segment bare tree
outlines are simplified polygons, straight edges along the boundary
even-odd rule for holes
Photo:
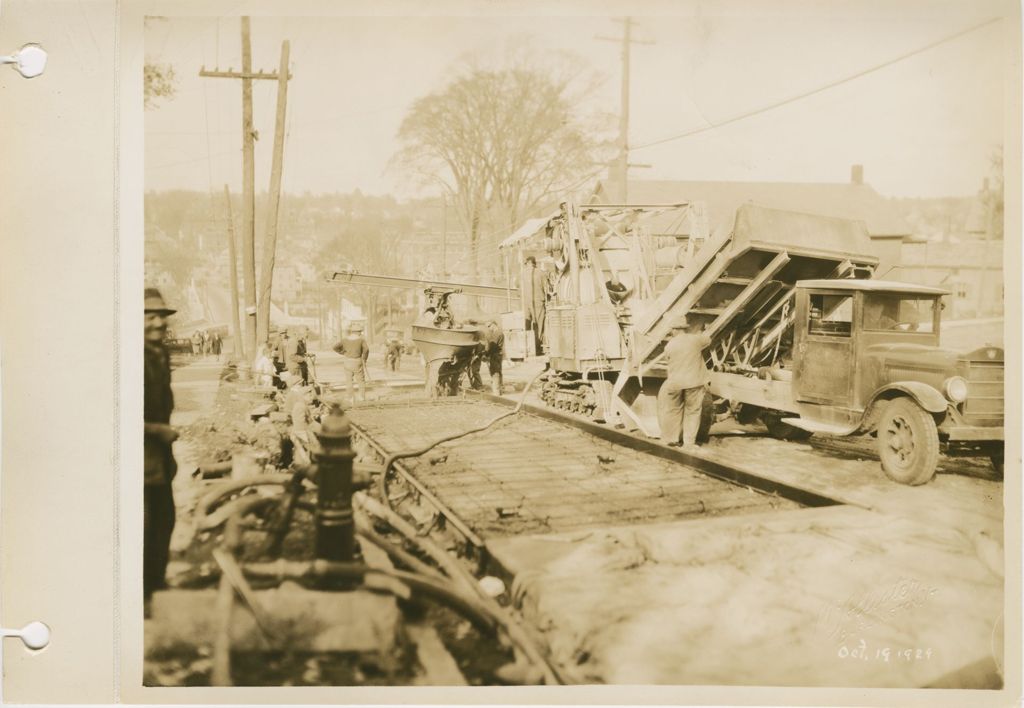
[[[472,274],[479,275],[481,226],[487,214],[497,212],[504,216],[497,228],[514,229],[521,219],[553,196],[579,186],[582,180],[597,173],[603,153],[612,145],[605,133],[612,122],[607,114],[588,115],[581,108],[596,82],[573,60],[561,61],[562,70],[534,68],[528,60],[514,58],[508,67],[486,69],[474,63],[467,64],[443,89],[420,98],[411,106],[399,130],[400,149],[394,161],[425,182],[439,185],[448,193],[469,236]]]

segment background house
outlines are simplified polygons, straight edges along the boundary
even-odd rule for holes
[[[903,243],[900,263],[891,276],[896,279],[938,287],[951,291],[947,301],[946,318],[959,319],[1000,317],[1003,313],[1003,244],[997,196],[986,179],[979,191],[973,198],[918,200],[905,200],[904,208],[915,225],[915,236]]]
[[[851,170],[851,180],[847,183],[815,183],[638,180],[628,182],[628,201],[632,204],[657,204],[687,202],[703,202],[710,234],[722,228],[731,228],[736,210],[740,205],[749,203],[774,208],[863,221],[866,226],[874,248],[873,254],[880,259],[879,273],[884,273],[899,264],[903,240],[913,235],[912,229],[895,205],[864,182],[862,165],[854,165]],[[606,180],[597,184],[590,203],[619,203],[621,191],[615,182]],[[694,225],[683,223],[674,227],[676,236],[686,236]]]

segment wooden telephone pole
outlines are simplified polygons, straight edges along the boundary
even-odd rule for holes
[[[204,66],[198,74],[202,77],[241,79],[242,85],[243,190],[243,202],[241,235],[243,263],[243,287],[245,310],[245,334],[244,349],[246,356],[254,356],[256,351],[257,335],[256,321],[257,307],[256,299],[254,193],[254,152],[255,132],[253,124],[252,80],[278,80],[278,73],[252,72],[251,59],[250,17],[241,17],[242,71],[207,71]]]
[[[232,329],[234,354],[244,361],[247,357],[239,318],[239,305],[237,269],[237,262],[232,205],[228,185],[224,184],[224,189],[227,207],[228,225],[228,249],[231,298],[231,315],[230,324]]]
[[[288,70],[290,43],[285,39],[282,43],[278,80],[277,104],[273,153],[265,236],[258,305],[257,335],[258,341],[266,341],[269,335],[271,300],[273,273],[276,257],[276,247],[281,186],[288,81],[290,77]]]
[[[629,16],[615,21],[620,22],[624,25],[622,38],[604,37],[599,36],[595,38],[604,41],[621,42],[621,52],[622,70],[620,94],[619,147],[619,152],[612,164],[613,180],[619,184],[621,203],[628,203],[628,171],[630,167],[650,167],[650,165],[633,164],[629,163],[629,145],[628,141],[630,97],[630,53],[632,44],[654,44],[650,41],[632,39],[632,28],[636,23]]]

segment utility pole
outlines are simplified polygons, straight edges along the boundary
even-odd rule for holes
[[[290,49],[290,42],[285,39],[282,43],[278,80],[277,104],[270,187],[268,204],[258,307],[257,334],[258,341],[266,341],[269,334],[271,296],[273,281],[273,273],[276,257],[276,247],[281,186],[288,81],[290,77],[288,69]]]
[[[237,262],[232,205],[228,185],[224,184],[224,189],[227,207],[228,223],[228,241],[229,275],[231,295],[231,315],[230,324],[232,329],[234,354],[242,360],[246,361],[246,355],[239,317],[239,303],[237,269]]]
[[[278,80],[277,73],[253,72],[251,63],[250,17],[244,16],[241,20],[242,67],[241,72],[227,71],[207,71],[203,66],[198,74],[202,77],[241,79],[242,85],[243,190],[242,231],[243,288],[245,308],[245,351],[250,357],[255,355],[257,338],[256,317],[257,311],[256,294],[254,214],[255,205],[254,186],[254,144],[256,137],[253,123],[252,80]]]
[[[622,38],[618,38],[598,36],[596,39],[621,43],[621,52],[622,70],[620,94],[619,151],[617,156],[611,165],[612,169],[613,179],[619,186],[621,199],[621,203],[628,203],[628,172],[630,167],[650,167],[650,165],[630,164],[629,159],[629,145],[628,140],[629,122],[630,86],[630,53],[632,44],[653,44],[653,41],[632,39],[632,28],[636,23],[630,17],[614,20],[624,25]]]
[[[447,257],[446,253],[447,249],[447,201],[446,194],[442,191],[442,267],[441,278],[447,278]]]

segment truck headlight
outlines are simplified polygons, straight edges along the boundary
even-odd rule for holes
[[[944,384],[944,388],[945,394],[949,400],[957,403],[965,401],[968,395],[968,385],[966,380],[960,376],[954,376],[947,379]]]

